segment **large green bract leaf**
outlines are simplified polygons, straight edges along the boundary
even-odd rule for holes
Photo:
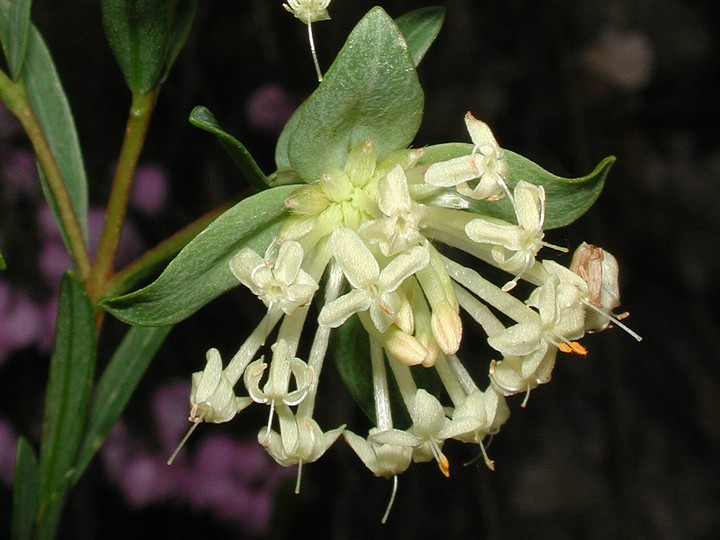
[[[32,530],[38,504],[39,476],[37,459],[31,444],[23,437],[19,437],[14,474],[12,528],[11,536],[13,540],[30,540],[32,536]]]
[[[287,136],[287,160],[281,147],[279,151],[278,169],[292,169],[306,182],[316,181],[329,167],[342,168],[351,149],[366,140],[372,140],[379,159],[394,150],[407,147],[413,139],[421,122],[424,98],[406,42],[393,20],[381,8],[373,8],[355,27],[318,89],[300,107],[291,120]]]
[[[250,153],[243,144],[222,129],[213,115],[207,108],[200,106],[196,106],[192,111],[189,119],[191,124],[199,128],[214,134],[223,147],[230,155],[247,181],[257,189],[262,190],[268,188],[268,179],[261,170]]]
[[[74,275],[67,273],[64,278],[61,287],[55,340],[46,395],[41,444],[40,463],[38,527],[38,537],[51,537],[56,527],[72,473],[72,469],[81,441],[88,409],[88,399],[94,371],[96,348],[95,325],[92,306],[83,286]]]
[[[279,228],[280,218],[286,211],[284,202],[298,186],[281,186],[263,191],[245,199],[221,215],[185,247],[156,280],[145,288],[123,296],[104,300],[100,305],[120,319],[133,325],[160,326],[174,324],[187,318],[211,300],[239,284],[228,267],[229,259],[244,247],[249,247],[260,253],[264,252]]]
[[[583,215],[594,203],[602,191],[606,177],[615,159],[614,155],[607,157],[600,162],[593,171],[584,176],[576,178],[563,178],[550,173],[527,158],[508,150],[503,150],[510,169],[507,185],[511,189],[521,180],[544,187],[546,195],[545,216],[545,230],[559,228],[570,224]],[[470,211],[516,223],[515,213],[509,198],[504,198],[498,201],[479,201],[454,193],[458,197],[464,199]],[[419,164],[426,164],[442,161],[469,154],[472,150],[472,145],[463,143],[449,143],[427,147]]]
[[[79,480],[92,458],[101,446],[115,423],[122,413],[150,362],[172,328],[173,327],[131,327],[115,352],[98,383],[91,405],[84,437],[75,465],[73,483]]]
[[[87,192],[87,180],[73,117],[70,108],[48,49],[35,27],[30,25],[27,38],[27,43],[22,72],[23,81],[30,103],[60,169],[77,218],[85,235],[88,199]],[[8,25],[11,3],[6,0],[0,0],[0,39],[5,43],[8,38]],[[46,196],[59,222],[57,206],[49,190],[45,189]],[[65,239],[65,231],[61,230]]]
[[[197,6],[197,0],[102,0],[101,4],[106,36],[129,87],[133,92],[146,93],[163,81],[187,37]]]
[[[407,43],[408,49],[415,66],[419,65],[422,59],[436,38],[443,24],[445,15],[445,7],[432,6],[431,7],[421,8],[400,16],[395,21],[403,35]]]
[[[417,66],[422,59],[437,35],[444,19],[445,8],[433,7],[417,9],[400,17],[395,21],[406,40],[408,51],[413,62]],[[298,182],[302,181],[292,169],[288,155],[288,144],[292,134],[294,134],[301,117],[302,106],[289,120],[281,133],[276,148],[275,158],[278,171],[270,177],[270,185],[279,185]]]

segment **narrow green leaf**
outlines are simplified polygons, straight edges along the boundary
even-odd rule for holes
[[[175,0],[176,9],[172,23],[168,44],[168,49],[164,69],[160,80],[161,84],[165,80],[177,57],[186,41],[194,20],[197,9],[198,0]]]
[[[131,327],[115,352],[99,381],[92,400],[85,435],[75,465],[72,483],[77,483],[93,457],[102,445],[113,426],[121,415],[152,359],[172,328],[170,325],[163,327]]]
[[[291,131],[287,134],[287,160],[290,167],[283,167],[284,155],[279,158],[278,169],[291,168],[307,182],[315,181],[330,167],[342,168],[350,150],[366,140],[372,140],[379,159],[395,150],[407,147],[414,137],[421,122],[424,98],[407,45],[394,21],[381,8],[377,7],[369,11],[354,29],[318,88],[300,107],[290,122]]]
[[[101,6],[106,36],[127,83],[128,87],[134,92],[143,94],[153,89],[163,81],[181,48],[189,32],[197,7],[197,0],[101,0]]]
[[[37,524],[39,537],[51,537],[55,531],[72,473],[72,469],[82,437],[88,408],[88,399],[94,370],[96,349],[95,326],[92,306],[83,286],[73,274],[67,273],[63,279],[61,287],[56,334],[45,401],[40,458],[40,498]]]
[[[146,326],[163,326],[177,323],[188,317],[216,297],[239,284],[228,267],[229,260],[243,247],[249,247],[262,254],[272,240],[280,226],[280,218],[286,211],[284,202],[298,186],[281,186],[263,191],[245,199],[221,215],[187,245],[168,266],[158,279],[144,288],[126,295],[103,300],[100,305],[118,318],[130,324]]]
[[[544,186],[546,196],[545,217],[545,230],[559,228],[570,224],[583,215],[594,203],[602,191],[606,177],[615,160],[614,156],[605,157],[588,175],[575,178],[563,178],[550,173],[532,161],[511,151],[503,149],[510,168],[507,185],[511,190],[521,180]],[[517,220],[510,200],[504,198],[498,201],[479,201],[459,195],[453,190],[456,196],[464,200],[471,211],[512,222]],[[463,143],[448,143],[425,148],[426,151],[419,163],[426,164],[442,161],[469,154],[472,150],[472,145]]]
[[[30,22],[30,13],[32,0],[13,0],[10,4],[9,11],[7,14],[7,31],[5,36],[2,36],[2,43],[3,49],[10,72],[12,80],[16,82],[22,73],[22,69],[25,58]],[[5,17],[4,10],[0,17]]]
[[[18,443],[14,473],[12,527],[11,538],[15,540],[30,540],[32,536],[32,529],[38,505],[39,477],[37,458],[31,445],[24,437],[20,437]]]
[[[86,235],[86,219],[88,202],[87,189],[87,180],[73,117],[66,97],[50,54],[41,36],[34,26],[30,25],[28,33],[23,74],[23,80],[30,103],[40,124],[65,181],[78,221]],[[13,4],[7,0],[0,0],[0,23],[4,17],[7,21]],[[57,208],[48,190],[44,191],[59,224]],[[8,36],[7,24],[0,24],[0,39],[4,43]]]
[[[429,7],[421,8],[405,14],[397,18],[396,22],[406,41],[411,57],[416,67],[419,64],[429,48],[435,40],[442,26],[445,16],[445,8],[438,6],[431,6]]]
[[[267,178],[261,170],[248,150],[236,139],[222,129],[213,115],[206,107],[198,106],[192,110],[189,120],[192,125],[209,132],[215,135],[223,147],[230,155],[240,170],[241,173],[252,186],[259,190],[263,190],[267,188],[269,183]]]
[[[6,268],[6,263],[2,255],[2,253],[0,253],[0,270],[5,270]]]

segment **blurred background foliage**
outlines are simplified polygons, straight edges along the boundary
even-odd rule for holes
[[[549,242],[573,246],[584,240],[604,247],[620,260],[623,307],[633,314],[627,323],[646,338],[640,345],[618,330],[587,338],[587,359],[561,358],[552,383],[533,393],[525,410],[513,398],[511,420],[489,448],[497,471],[486,470],[470,449],[448,443],[453,475],[447,480],[432,466],[415,465],[400,478],[400,492],[387,526],[378,524],[390,492],[390,483],[372,476],[341,441],[304,472],[301,496],[292,495],[293,471],[287,479],[261,456],[234,466],[264,474],[227,473],[254,493],[268,493],[262,512],[269,512],[270,489],[276,494],[271,519],[254,522],[246,516],[259,512],[250,502],[244,514],[194,496],[200,488],[188,471],[198,466],[207,437],[221,435],[234,442],[210,459],[233,460],[252,439],[264,421],[254,410],[228,425],[199,427],[172,482],[165,477],[163,431],[172,410],[184,421],[186,404],[152,408],[161,390],[199,369],[210,345],[231,354],[259,313],[257,301],[237,289],[174,329],[134,396],[121,426],[70,498],[60,538],[127,538],[161,528],[161,538],[282,538],[299,532],[319,538],[711,538],[720,528],[720,467],[720,367],[719,361],[720,239],[720,88],[717,82],[719,16],[712,0],[590,0],[504,1],[448,0],[445,27],[418,70],[426,93],[426,112],[416,146],[467,138],[462,118],[467,110],[491,124],[499,143],[562,175],[583,175],[607,154],[619,157],[598,204],[576,224],[548,235]],[[186,118],[194,105],[204,105],[253,153],[266,174],[273,170],[274,142],[286,118],[316,85],[304,27],[282,9],[280,0],[205,1],[201,2],[193,31],[161,93],[141,162],[163,177],[167,192],[145,194],[145,201],[168,200],[159,211],[147,212],[139,202],[132,212],[128,256],[153,245],[199,215],[246,190],[246,183],[211,135],[191,127]],[[19,315],[17,293],[34,305],[52,306],[53,286],[38,265],[48,234],[40,218],[41,196],[7,178],[28,144],[5,110],[0,109],[0,238],[8,269],[0,277],[0,436],[0,534],[6,534],[10,495],[10,450],[15,432],[37,437],[49,346],[40,339],[6,345]],[[35,0],[32,17],[51,49],[75,115],[90,180],[91,204],[105,201],[130,98],[104,37],[98,3],[92,0]],[[353,25],[373,3],[365,0],[335,0],[330,7],[332,21],[313,25],[320,63],[326,70]],[[327,370],[323,425],[337,425],[344,418],[365,422],[332,369]],[[382,6],[393,16],[434,3],[418,0],[387,0]],[[132,477],[122,466],[140,455],[148,458]],[[47,320],[34,318],[39,335],[49,332]],[[104,337],[110,344],[120,332],[109,324]],[[231,489],[208,497],[239,497]],[[152,494],[161,481],[175,487]],[[467,351],[480,338],[467,335]]]

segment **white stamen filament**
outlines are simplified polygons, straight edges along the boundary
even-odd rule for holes
[[[393,488],[391,494],[390,499],[386,508],[386,510],[381,520],[381,524],[385,524],[388,518],[394,502],[396,495],[398,487],[398,476],[394,474],[393,479]]]
[[[190,437],[194,431],[203,420],[206,413],[204,411],[194,422],[171,455],[167,461],[167,465],[171,465],[176,457],[179,453],[181,449]]]

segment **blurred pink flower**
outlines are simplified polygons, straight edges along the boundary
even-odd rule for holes
[[[260,87],[251,94],[247,101],[246,112],[249,125],[254,129],[275,135],[280,133],[297,106],[295,101],[289,93],[279,85],[274,83],[269,83]]]
[[[6,419],[0,417],[0,481],[9,486],[12,482],[14,469],[17,449],[17,435],[12,427]]]
[[[0,331],[0,363],[13,351],[24,348],[32,344],[44,331],[42,327],[42,313],[40,307],[36,304],[24,293],[11,290],[10,285],[4,281],[0,281]]]
[[[130,201],[131,206],[144,215],[151,217],[156,217],[162,212],[166,205],[168,196],[169,184],[166,171],[162,167],[151,164],[146,164],[137,168]]]
[[[16,149],[3,152],[0,161],[2,165],[2,175],[4,182],[5,193],[11,201],[15,200],[21,195],[26,194],[31,195],[39,193],[39,181],[35,157],[31,151],[23,149]]]

